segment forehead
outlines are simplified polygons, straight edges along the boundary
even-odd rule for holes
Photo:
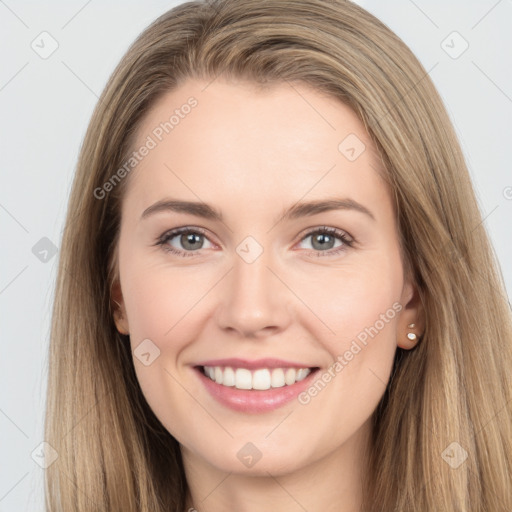
[[[379,204],[384,208],[393,209],[387,183],[380,177],[383,170],[378,153],[362,122],[348,106],[304,84],[280,83],[263,88],[248,82],[225,81],[219,78],[212,82],[189,80],[159,99],[145,117],[138,129],[134,151],[143,146],[151,146],[130,176],[127,197],[137,199],[139,209],[167,194],[193,200],[201,199],[221,206],[247,207],[248,200],[265,211],[303,198],[312,200],[335,194],[348,195],[356,201]]]

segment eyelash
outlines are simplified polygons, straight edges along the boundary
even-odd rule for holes
[[[300,241],[312,235],[321,234],[325,234],[333,236],[344,243],[337,248],[324,251],[319,251],[314,249],[309,250],[317,256],[329,255],[327,256],[335,256],[345,251],[349,248],[353,247],[355,240],[347,236],[347,234],[340,230],[332,227],[323,226],[309,231],[302,237]],[[163,250],[181,257],[185,257],[196,256],[200,250],[192,251],[184,251],[178,250],[166,243],[177,236],[183,234],[199,234],[207,238],[206,231],[201,228],[195,227],[183,227],[168,231],[161,235],[158,239],[155,245],[161,246]]]

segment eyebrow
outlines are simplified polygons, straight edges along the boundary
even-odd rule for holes
[[[292,220],[334,210],[353,210],[364,214],[375,221],[376,219],[372,212],[367,208],[353,199],[347,198],[329,198],[307,202],[299,202],[282,212],[279,218],[275,220],[276,223],[283,220]],[[185,201],[173,199],[164,199],[157,202],[147,208],[141,215],[141,220],[157,213],[166,212],[171,212],[184,213],[211,220],[223,222],[223,214],[207,203],[201,202]]]

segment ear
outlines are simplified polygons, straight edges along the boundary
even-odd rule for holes
[[[416,346],[424,332],[425,328],[425,319],[424,310],[420,295],[416,284],[410,278],[404,286],[400,303],[402,304],[403,308],[400,314],[397,327],[397,344],[400,348],[408,350]]]
[[[129,326],[124,303],[120,282],[118,278],[113,282],[111,289],[111,299],[113,314],[114,321],[117,329],[121,334],[125,335],[129,335]]]

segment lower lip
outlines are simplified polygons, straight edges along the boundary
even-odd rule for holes
[[[210,394],[221,404],[239,412],[250,413],[261,413],[274,410],[293,400],[310,385],[317,373],[318,369],[314,370],[303,380],[291,385],[286,385],[279,388],[271,388],[267,390],[241,390],[234,387],[228,387],[217,383],[204,375],[200,368],[193,368]]]

